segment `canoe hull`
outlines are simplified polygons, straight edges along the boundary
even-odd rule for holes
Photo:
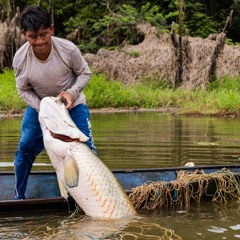
[[[70,197],[67,201],[61,197],[59,189],[56,175],[54,171],[38,171],[30,173],[26,192],[27,200],[13,200],[14,195],[15,179],[14,172],[0,172],[0,212],[12,211],[41,210],[53,209],[72,210],[75,208],[75,201]],[[218,171],[223,168],[227,168],[231,171],[240,175],[240,165],[216,165],[212,166],[179,167],[151,169],[119,170],[114,170],[113,173],[127,193],[131,192],[133,188],[140,186],[148,181],[166,181],[168,182],[176,179],[178,172],[182,170],[193,172],[197,169],[202,170],[206,173],[210,173]]]

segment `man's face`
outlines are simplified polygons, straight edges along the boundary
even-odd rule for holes
[[[37,32],[28,30],[23,32],[23,33],[25,36],[30,45],[32,46],[34,53],[43,54],[50,51],[48,50],[51,50],[51,37],[53,34],[54,30],[54,26],[52,25],[51,27],[47,28],[41,27]]]

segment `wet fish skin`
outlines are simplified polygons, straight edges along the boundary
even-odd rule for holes
[[[41,100],[39,118],[43,133],[44,145],[53,166],[57,174],[60,190],[63,197],[67,198],[68,194],[69,193],[87,215],[94,218],[107,219],[117,219],[136,215],[136,211],[133,206],[127,195],[113,174],[107,167],[89,148],[84,142],[87,138],[76,126],[71,119],[69,114],[62,103],[57,98],[47,97]],[[67,135],[75,139],[79,139],[79,141],[65,142],[62,141],[53,137],[52,133]],[[66,171],[66,165],[70,168]],[[67,177],[65,172],[68,172]],[[75,171],[72,175],[71,173]]]

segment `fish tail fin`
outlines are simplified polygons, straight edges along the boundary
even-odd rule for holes
[[[78,186],[79,175],[79,171],[77,163],[75,158],[71,152],[72,151],[68,150],[65,157],[64,162],[64,180],[67,186],[71,188],[74,187]]]
[[[62,197],[66,199],[68,198],[68,192],[62,180],[57,176],[58,183],[60,191]]]

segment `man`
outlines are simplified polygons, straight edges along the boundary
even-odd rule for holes
[[[15,172],[16,178],[15,199],[25,199],[25,194],[28,178],[34,161],[36,157],[44,148],[41,128],[38,119],[38,113],[41,99],[46,96],[60,96],[65,102],[65,106],[69,111],[70,115],[77,126],[90,139],[85,143],[95,152],[95,148],[91,131],[90,118],[85,96],[82,91],[87,84],[91,76],[91,72],[87,64],[76,45],[69,41],[52,36],[54,32],[54,27],[51,23],[51,18],[47,11],[41,6],[28,6],[22,11],[21,18],[21,25],[22,31],[27,41],[16,53],[13,60],[13,66],[15,74],[17,89],[20,96],[28,105],[23,116],[21,130],[21,136],[15,158]]]

